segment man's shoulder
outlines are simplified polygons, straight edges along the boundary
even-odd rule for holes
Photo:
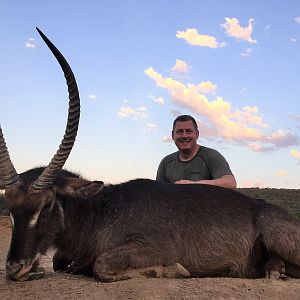
[[[217,161],[218,163],[219,164],[223,162],[223,163],[227,163],[226,159],[225,158],[218,150],[211,148],[203,146],[201,146],[199,151],[198,153],[198,157],[201,157],[205,162],[210,164],[211,163],[215,164]]]
[[[170,154],[166,156],[162,159],[162,163],[166,164],[165,165],[175,160],[177,160],[178,156],[178,151],[175,152]]]
[[[206,146],[202,146],[202,144],[197,154],[201,156],[211,155],[215,155],[217,156],[222,154],[217,150]]]

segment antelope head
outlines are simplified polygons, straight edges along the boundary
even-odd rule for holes
[[[55,193],[54,182],[66,161],[74,144],[78,129],[80,114],[80,102],[79,93],[74,75],[68,63],[61,53],[43,33],[37,28],[38,31],[42,38],[56,58],[62,69],[67,83],[69,95],[69,103],[68,118],[64,136],[56,153],[46,168],[32,181],[25,180],[22,176],[18,174],[10,158],[3,135],[1,127],[0,128],[0,188],[5,190],[5,200],[10,213],[12,224],[12,235],[10,247],[7,257],[6,270],[7,278],[21,281],[39,278],[44,275],[44,269],[39,267],[38,262],[40,256],[46,252],[55,238],[55,233],[59,231],[63,223],[63,213],[61,208],[55,201]]]

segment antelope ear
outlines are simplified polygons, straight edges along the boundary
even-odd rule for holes
[[[103,189],[104,183],[101,181],[91,181],[79,178],[73,178],[65,177],[62,185],[56,185],[55,188],[58,193],[66,195],[79,196],[79,197],[88,198],[95,195]]]

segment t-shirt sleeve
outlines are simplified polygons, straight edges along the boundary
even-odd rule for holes
[[[233,174],[227,161],[222,154],[217,151],[213,149],[209,156],[208,160],[209,164],[209,168],[211,173],[212,178],[215,179],[219,178],[225,175],[233,175]]]
[[[166,177],[165,174],[165,167],[164,158],[160,163],[157,171],[156,180],[157,181],[161,183],[167,183]]]

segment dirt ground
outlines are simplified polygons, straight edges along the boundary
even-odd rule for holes
[[[112,283],[97,283],[92,278],[54,273],[52,269],[51,254],[44,258],[42,264],[46,269],[46,277],[35,281],[21,282],[14,282],[10,281],[5,278],[5,259],[9,244],[11,233],[10,221],[9,217],[0,217],[0,299],[81,299],[158,299],[270,299],[300,299],[300,279],[289,279],[286,281],[281,281],[265,279],[255,279],[211,278],[189,279],[134,279]]]

